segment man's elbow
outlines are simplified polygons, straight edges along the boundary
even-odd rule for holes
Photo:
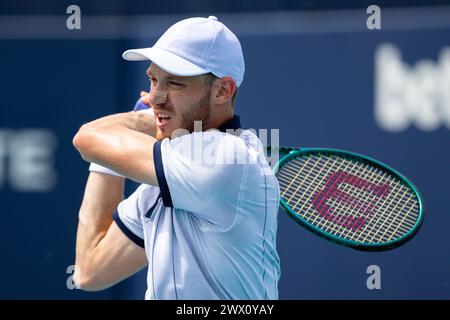
[[[109,287],[109,285],[106,285],[98,281],[100,280],[94,275],[84,273],[80,272],[75,272],[73,279],[76,288],[85,291],[94,292],[103,290]]]
[[[85,160],[89,161],[89,155],[94,142],[95,134],[95,133],[92,127],[88,124],[84,124],[78,131],[74,137],[72,142],[74,147],[78,150],[81,155]]]

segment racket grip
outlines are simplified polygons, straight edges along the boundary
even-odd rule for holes
[[[135,105],[133,109],[133,111],[137,111],[149,109],[150,107],[150,106],[146,104],[141,100],[143,99],[138,99],[138,100]]]

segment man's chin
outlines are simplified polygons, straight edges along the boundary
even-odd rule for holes
[[[168,138],[170,139],[171,137],[172,136],[165,131],[163,131],[159,129],[158,128],[156,134],[155,138],[158,140],[163,140],[164,138]]]
[[[166,138],[167,138],[171,139],[177,137],[173,135],[174,131],[177,131],[175,130],[167,130],[169,129],[162,130],[159,128],[158,128],[156,133],[156,137],[154,137],[158,140],[162,140]]]
[[[173,126],[169,126],[171,127],[167,127],[163,128],[157,127],[156,137],[154,137],[158,140],[161,140],[165,138],[173,139],[190,133],[191,132],[189,129],[181,127]]]

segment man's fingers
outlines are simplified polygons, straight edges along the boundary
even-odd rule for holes
[[[141,90],[140,95],[141,99],[143,102],[144,103],[148,105],[149,105],[149,100],[150,94],[148,92],[142,91]]]

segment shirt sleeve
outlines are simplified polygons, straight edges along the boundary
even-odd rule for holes
[[[113,218],[116,223],[123,233],[131,240],[136,244],[144,248],[144,240],[142,220],[141,209],[140,211],[139,200],[144,186],[141,185],[136,191],[118,205],[117,211],[113,214]]]
[[[236,213],[240,190],[245,175],[245,161],[237,161],[241,158],[245,158],[246,148],[244,143],[237,137],[219,132],[197,132],[171,140],[165,139],[154,144],[154,160],[157,178],[164,204],[171,207],[186,210],[214,224],[225,227],[231,224],[234,220]]]

